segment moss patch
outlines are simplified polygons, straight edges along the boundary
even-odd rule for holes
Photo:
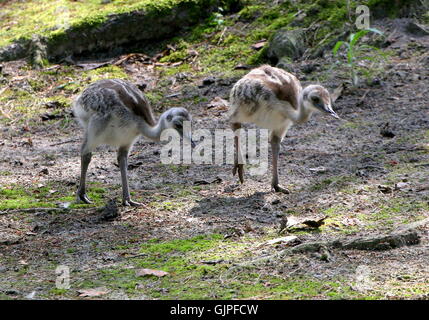
[[[104,204],[105,200],[106,189],[102,187],[93,187],[91,182],[88,187],[88,195],[94,203],[90,205],[75,204],[74,188],[72,189],[61,184],[51,183],[47,185],[35,186],[29,186],[25,187],[18,185],[14,185],[6,186],[0,190],[0,210],[33,208],[47,208],[56,207],[60,204],[70,202],[71,204],[69,208],[78,208],[82,206],[88,207],[89,206],[99,206]]]
[[[141,268],[148,268],[170,272],[166,277],[158,278],[153,276],[137,277],[135,268],[109,268],[101,270],[96,279],[80,282],[79,287],[107,286],[112,290],[123,290],[131,296],[142,294],[157,299],[244,299],[248,298],[261,299],[304,299],[318,297],[329,299],[352,298],[361,296],[344,285],[342,279],[337,279],[330,281],[321,281],[311,277],[298,276],[291,278],[286,278],[260,273],[256,269],[236,270],[232,267],[231,263],[249,255],[247,249],[250,244],[254,245],[255,239],[244,239],[240,241],[226,240],[220,234],[210,234],[191,238],[168,241],[151,240],[141,246],[141,253],[145,254],[144,258],[133,259],[133,265],[136,269]],[[218,261],[210,264],[209,261]]]
[[[106,3],[98,0],[78,1],[56,0],[57,1],[39,0],[38,1],[14,2],[3,6],[2,11],[0,27],[0,47],[12,42],[17,39],[29,39],[34,33],[59,41],[64,37],[64,32],[68,29],[72,28],[77,31],[96,27],[106,21],[110,15],[116,15],[141,10],[147,11],[150,15],[161,15],[172,10],[176,6],[180,4],[193,4],[197,9],[199,4],[209,5],[211,1],[185,0],[117,0]]]

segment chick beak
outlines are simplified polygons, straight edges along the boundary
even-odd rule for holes
[[[333,117],[337,119],[341,119],[338,115],[332,108],[331,106],[327,106],[325,109],[325,112],[332,116]]]
[[[337,119],[341,119],[335,111],[331,110],[329,113],[331,116]]]

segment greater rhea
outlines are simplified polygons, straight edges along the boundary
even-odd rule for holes
[[[142,92],[132,83],[118,79],[107,79],[98,81],[88,86],[73,102],[73,113],[85,131],[81,151],[81,171],[80,182],[77,194],[77,200],[86,203],[91,203],[86,193],[86,177],[93,150],[98,146],[104,144],[118,147],[117,158],[121,174],[123,204],[127,206],[137,206],[141,204],[131,200],[129,191],[127,174],[128,156],[130,149],[137,138],[142,135],[154,141],[159,141],[163,129],[175,129],[183,137],[183,121],[191,121],[191,116],[185,108],[172,108],[163,113],[156,123],[148,100]]]
[[[339,119],[338,115],[333,111],[329,92],[322,85],[310,85],[302,89],[300,82],[295,76],[281,69],[264,65],[252,70],[235,84],[230,93],[230,112],[229,120],[232,129],[236,132],[234,144],[235,148],[233,175],[237,174],[242,184],[244,180],[244,161],[241,150],[237,130],[241,128],[242,123],[253,123],[262,128],[270,129],[270,142],[272,150],[272,188],[277,192],[289,193],[289,191],[279,186],[278,169],[278,161],[280,144],[292,124],[303,123],[309,120],[313,112],[320,111]]]

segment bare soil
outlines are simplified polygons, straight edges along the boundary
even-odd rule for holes
[[[120,174],[116,164],[116,151],[109,147],[100,147],[93,157],[89,172],[89,188],[100,187],[106,189],[96,206],[58,210],[65,200],[54,204],[57,209],[5,210],[0,213],[0,298],[23,298],[35,290],[37,298],[77,298],[76,290],[69,296],[53,295],[52,290],[55,286],[55,267],[60,264],[70,266],[75,283],[92,272],[125,263],[132,265],[132,255],[139,255],[139,245],[153,239],[164,241],[192,238],[197,235],[219,233],[234,241],[253,241],[249,254],[233,262],[248,262],[268,254],[273,254],[285,247],[264,245],[265,241],[276,237],[284,216],[328,216],[325,226],[317,230],[296,232],[301,242],[343,238],[386,233],[406,223],[428,217],[429,191],[429,105],[428,38],[397,37],[390,47],[398,54],[389,58],[384,75],[378,82],[358,88],[346,87],[334,108],[343,120],[334,120],[318,113],[306,124],[293,127],[283,141],[280,158],[280,181],[291,190],[290,194],[274,193],[270,188],[270,172],[260,176],[246,175],[242,186],[232,174],[230,165],[191,165],[169,166],[160,164],[160,145],[140,139],[134,146],[129,162],[135,165],[129,172],[130,187],[136,200],[144,203],[143,208],[120,207]],[[260,273],[289,278],[307,276],[322,280],[342,277],[347,288],[355,280],[358,266],[368,266],[371,277],[371,287],[364,293],[379,298],[427,298],[429,293],[429,230],[422,227],[420,244],[384,251],[330,251],[327,257],[312,253],[295,255],[293,261],[281,258],[253,268]],[[75,122],[59,120],[37,121],[27,125],[14,121],[1,125],[0,162],[1,186],[7,189],[18,185],[33,192],[40,186],[47,186],[63,196],[70,197],[76,192],[80,167],[79,149],[82,132]],[[173,77],[173,83],[163,89],[162,107],[154,106],[158,115],[170,105],[182,104],[192,112],[196,128],[228,128],[225,111],[207,107],[208,102],[219,96],[226,99],[233,84],[238,78],[225,78],[216,74],[217,82],[199,87],[203,78],[188,74]],[[294,65],[304,85],[325,74],[323,83],[333,90],[346,80],[338,68],[329,69],[332,57]],[[154,67],[135,60],[120,65],[134,81],[148,83],[148,93],[157,86],[159,74]],[[32,74],[24,62],[4,63],[3,70],[13,76],[13,86],[22,85]],[[119,217],[111,221],[102,220],[103,206],[110,199],[118,199]],[[318,66],[312,74],[304,74],[300,69],[305,63]],[[393,138],[384,137],[379,131],[387,124]],[[120,291],[113,290],[106,298],[121,298]],[[154,298],[142,291],[132,298]],[[408,183],[405,188],[394,188],[398,182]],[[195,182],[202,180],[209,183],[198,187]],[[206,97],[204,101],[193,101],[195,96]],[[318,167],[327,168],[322,172],[311,170]],[[322,294],[311,298],[327,298]]]

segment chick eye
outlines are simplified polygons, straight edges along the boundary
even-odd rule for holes
[[[321,100],[317,97],[312,97],[312,101],[315,103],[319,103],[320,101]]]

